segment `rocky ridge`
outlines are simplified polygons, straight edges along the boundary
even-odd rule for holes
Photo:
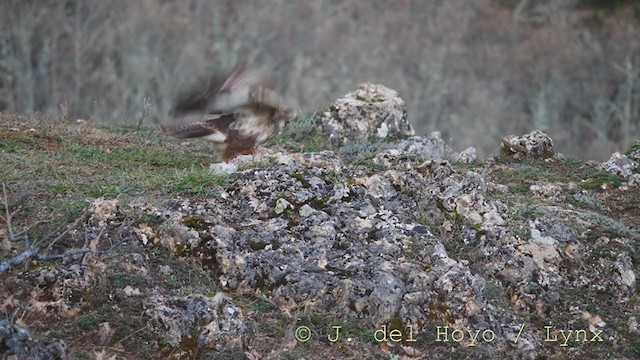
[[[321,133],[332,141],[332,149],[303,153],[267,149],[256,155],[236,158],[239,171],[231,175],[217,196],[202,199],[176,198],[153,202],[142,199],[126,203],[113,199],[94,199],[85,225],[105,239],[119,232],[130,219],[153,219],[130,222],[125,230],[140,247],[139,253],[128,255],[124,264],[130,272],[144,276],[172,269],[153,269],[149,263],[153,248],[166,248],[178,256],[198,258],[222,292],[215,294],[171,294],[159,289],[138,290],[123,288],[118,297],[141,299],[148,328],[157,336],[157,349],[180,349],[174,354],[189,354],[183,347],[191,343],[203,357],[278,358],[297,344],[260,354],[251,339],[255,321],[228,294],[246,294],[267,300],[290,319],[305,313],[329,314],[341,319],[357,319],[373,332],[383,325],[402,330],[402,341],[375,343],[374,356],[443,357],[456,353],[472,358],[511,357],[515,358],[578,357],[595,353],[630,357],[640,346],[637,319],[640,314],[637,279],[640,257],[638,246],[640,215],[633,207],[615,213],[606,205],[610,197],[638,196],[640,148],[635,148],[627,155],[616,153],[604,164],[576,162],[554,152],[552,139],[540,131],[504,138],[499,156],[477,162],[473,147],[457,153],[448,148],[438,133],[415,137],[405,114],[404,103],[394,91],[375,84],[364,84],[312,119]],[[105,261],[96,253],[94,260],[71,261],[52,268],[30,269],[28,279],[51,293],[51,311],[75,311],[69,293],[88,290],[101,272],[94,268]],[[14,342],[22,327],[3,322],[0,345],[17,355],[42,353]],[[577,337],[566,340],[564,330],[582,331],[589,342]],[[374,138],[368,151],[354,150],[356,142]]]

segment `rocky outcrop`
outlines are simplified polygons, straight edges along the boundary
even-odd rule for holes
[[[528,134],[521,136],[510,135],[503,138],[501,146],[502,153],[517,159],[526,156],[530,156],[536,158],[551,158],[554,154],[554,150],[553,143],[550,137],[539,130],[535,130]]]
[[[408,119],[404,100],[399,97],[396,91],[377,84],[363,83],[353,92],[346,95],[331,105],[328,111],[322,113],[318,122],[321,131],[333,142],[337,144],[344,144],[347,140],[364,139],[375,137],[383,139],[391,139],[406,136],[414,135],[414,131]]]
[[[616,175],[624,179],[627,186],[636,187],[640,186],[640,173],[638,173],[638,169],[640,169],[640,163],[633,160],[634,154],[630,154],[629,156],[615,152],[610,158],[610,159],[602,164],[603,169]]]
[[[448,148],[438,133],[412,137],[402,102],[392,90],[368,83],[334,104],[325,117],[329,136],[341,143],[332,150],[300,153],[272,150],[236,159],[237,169],[214,197],[203,198],[140,199],[128,203],[99,199],[92,204],[87,225],[95,236],[118,238],[126,231],[143,253],[129,254],[120,265],[130,274],[148,277],[157,276],[147,263],[159,248],[181,257],[198,258],[218,288],[215,294],[200,293],[169,295],[157,288],[126,288],[115,293],[115,298],[139,298],[144,305],[144,326],[152,331],[159,349],[196,349],[205,356],[256,358],[255,322],[230,294],[247,294],[264,300],[290,318],[306,313],[328,314],[341,319],[357,319],[373,329],[392,324],[404,330],[405,354],[418,357],[439,349],[447,356],[473,348],[476,358],[576,357],[596,353],[624,357],[632,353],[640,331],[637,324],[639,212],[625,200],[614,207],[613,199],[638,196],[638,163],[620,153],[604,164],[569,161],[555,153],[550,137],[539,131],[503,139],[502,156],[476,162],[473,148],[457,153]],[[65,273],[40,270],[37,278],[59,279],[76,290],[90,287],[90,272],[67,264]],[[407,342],[407,327],[427,341],[426,345]],[[357,142],[368,136],[388,137],[382,145]],[[173,271],[165,263],[157,270],[166,276]],[[62,288],[56,300],[74,297]]]
[[[505,339],[515,337],[520,321],[514,314],[486,300],[485,278],[471,270],[467,264],[450,257],[443,244],[419,218],[442,207],[452,212],[457,211],[468,224],[477,224],[486,232],[505,234],[504,223],[495,203],[485,199],[486,189],[484,177],[476,172],[457,173],[446,160],[434,160],[411,164],[410,170],[402,163],[372,175],[364,169],[345,165],[334,153],[328,153],[292,154],[275,161],[286,163],[236,174],[219,198],[196,202],[185,200],[170,204],[164,209],[155,208],[147,210],[169,220],[169,227],[179,230],[177,236],[161,241],[197,252],[200,256],[213,258],[213,272],[225,290],[252,289],[270,293],[279,307],[289,313],[303,310],[364,319],[370,324],[381,324],[398,317],[418,331],[430,330],[434,323],[455,325],[460,328],[493,329],[502,340],[495,341],[501,349],[510,347]],[[515,250],[516,242],[496,266],[504,267],[506,262],[526,262],[525,257]],[[529,351],[537,344],[529,331],[521,336],[520,346]],[[184,218],[200,218],[196,228],[185,225]],[[519,281],[527,282],[533,274],[523,274]]]

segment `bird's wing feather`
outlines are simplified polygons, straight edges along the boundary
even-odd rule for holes
[[[273,76],[272,76],[267,72],[255,69],[247,69],[244,62],[240,62],[234,69],[221,86],[220,85],[219,92],[221,93],[234,91],[236,89],[246,87],[262,87],[272,89],[274,89],[276,82]]]
[[[185,116],[191,113],[211,113],[230,112],[242,106],[263,106],[275,108],[283,102],[273,90],[275,86],[275,79],[267,72],[254,69],[247,69],[241,61],[227,77],[219,74],[214,74],[205,80],[201,80],[177,96],[170,114],[175,117]]]
[[[212,74],[209,78],[200,80],[194,84],[185,91],[181,92],[176,98],[173,108],[171,111],[171,115],[175,117],[185,116],[191,113],[202,113],[206,112],[209,105],[213,100],[217,94],[225,80],[225,76],[218,74]]]
[[[208,112],[219,112],[232,111],[244,107],[254,108],[257,110],[281,110],[286,108],[284,98],[279,94],[273,90],[266,87],[252,86],[236,87],[231,91],[219,93],[211,104]]]
[[[227,114],[225,115],[217,115],[216,117],[207,119],[202,121],[193,122],[185,124],[180,124],[173,126],[162,126],[161,129],[164,133],[177,138],[185,138],[202,137],[212,135],[219,133],[226,134],[228,131],[230,126],[236,120],[232,114]]]

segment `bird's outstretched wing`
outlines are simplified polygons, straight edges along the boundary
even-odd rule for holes
[[[177,96],[173,108],[170,113],[171,116],[176,117],[183,117],[195,113],[206,113],[210,102],[212,101],[224,83],[225,77],[219,74],[215,74],[205,79],[201,79]]]
[[[272,90],[275,88],[276,82],[273,76],[267,72],[256,69],[247,69],[245,62],[240,62],[231,73],[220,87],[219,91],[220,93],[229,92],[242,88],[249,87],[254,87],[267,88]]]

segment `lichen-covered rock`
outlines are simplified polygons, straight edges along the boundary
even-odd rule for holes
[[[145,299],[144,304],[146,308],[145,316],[148,320],[148,325],[168,347],[177,347],[189,339],[194,340],[197,347],[203,350],[208,350],[213,354],[228,350],[242,350],[245,345],[247,328],[242,312],[226,295],[219,293],[212,297],[196,294],[189,295],[184,297],[167,297],[157,294]]]
[[[376,154],[376,162],[383,165],[390,167],[397,161],[403,162],[410,161],[420,161],[445,159],[454,162],[470,163],[476,159],[476,151],[472,146],[459,153],[453,151],[447,146],[442,138],[440,133],[436,131],[422,136],[412,136],[398,141],[387,149]]]
[[[556,201],[560,200],[560,197],[562,193],[562,187],[558,185],[552,184],[542,183],[540,184],[534,184],[529,187],[529,191],[536,196],[554,200]]]
[[[602,164],[603,169],[611,172],[625,179],[629,178],[635,173],[640,172],[640,164],[632,160],[625,155],[618,152],[612,154],[609,160]]]
[[[342,144],[349,140],[373,137],[388,139],[414,134],[414,130],[408,120],[404,101],[398,96],[397,92],[381,85],[369,83],[362,83],[357,90],[344,96],[331,105],[328,111],[324,112],[319,121],[321,131],[329,137],[331,141],[337,144]]]
[[[439,132],[433,132],[424,136],[413,136],[399,141],[394,147],[396,149],[407,154],[408,155],[420,160],[441,159],[445,159],[449,152]]]
[[[34,337],[25,329],[17,325],[12,324],[5,320],[0,320],[0,354],[3,359],[32,359],[36,360],[63,359],[67,358],[65,342],[61,339],[50,342],[46,344]]]
[[[575,312],[575,306],[563,302],[563,293],[569,289],[598,288],[622,302],[636,292],[635,265],[631,257],[595,258],[604,241],[587,241],[587,230],[616,225],[609,220],[559,208],[563,186],[542,182],[530,186],[529,191],[549,204],[533,209],[524,217],[490,195],[498,185],[487,179],[487,171],[457,170],[448,160],[419,158],[422,151],[411,152],[408,147],[382,151],[373,159],[381,168],[374,172],[346,164],[333,152],[294,154],[267,154],[273,167],[247,170],[232,175],[221,196],[203,201],[184,201],[167,219],[178,228],[196,232],[199,241],[192,246],[200,256],[212,258],[212,271],[222,287],[229,290],[256,291],[268,295],[283,312],[291,314],[301,310],[361,318],[372,324],[385,323],[396,317],[420,330],[426,330],[435,323],[465,329],[490,329],[498,335],[494,343],[496,354],[516,349],[522,357],[544,354],[544,328],[528,327],[519,335],[519,325],[527,321],[519,316],[524,312],[548,317],[552,311]],[[447,247],[472,249],[478,260],[472,270],[468,260],[456,258]],[[434,236],[435,230],[449,232],[460,226],[464,229],[446,247],[442,237]],[[620,335],[603,320],[601,328],[610,338]],[[184,220],[196,215],[203,217],[197,226],[186,226]],[[577,313],[574,327],[592,326]],[[488,296],[488,281],[503,294]],[[588,275],[576,276],[575,268],[589,268]],[[627,239],[638,238],[637,232],[630,231]]]
[[[513,135],[506,136],[502,139],[501,148],[502,153],[517,159],[526,156],[545,159],[550,158],[554,155],[554,147],[551,138],[546,134],[538,130],[536,130],[520,137]]]
[[[470,163],[476,160],[477,156],[475,147],[468,147],[460,152],[455,154],[451,157],[452,161],[456,162],[465,163]]]
[[[422,331],[435,321],[463,328],[493,328],[502,323],[504,329],[515,327],[519,318],[487,302],[484,291],[485,280],[466,265],[449,256],[442,243],[429,228],[418,222],[416,208],[436,212],[439,206],[459,215],[471,225],[477,224],[484,229],[501,229],[504,223],[499,206],[483,197],[487,189],[483,175],[473,172],[459,173],[445,160],[413,161],[410,168],[395,167],[373,174],[345,165],[333,152],[286,155],[286,165],[250,170],[234,174],[222,197],[199,202],[185,201],[176,214],[164,217],[176,222],[177,228],[184,228],[184,219],[197,215],[203,218],[193,230],[199,232],[200,244],[195,246],[201,255],[213,257],[213,272],[224,289],[252,289],[271,294],[273,301],[288,314],[299,309],[362,318],[372,324],[381,324],[397,316]],[[539,344],[527,332],[521,338],[534,348]]]

